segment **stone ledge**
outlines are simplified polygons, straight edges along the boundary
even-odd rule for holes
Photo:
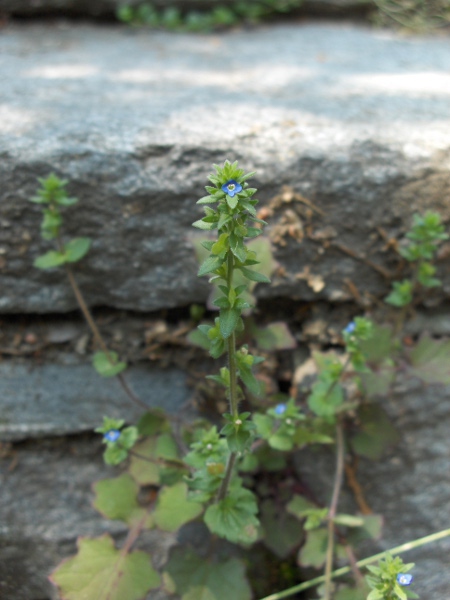
[[[450,78],[447,67],[450,37],[411,38],[351,25],[322,24],[286,25],[215,35],[185,35],[80,25],[68,27],[37,24],[6,27],[0,39],[0,77],[2,81],[2,103],[0,107],[0,162],[1,284],[0,312],[63,312],[76,307],[71,291],[60,272],[40,272],[32,267],[33,259],[49,247],[39,239],[39,208],[26,201],[36,190],[36,179],[54,171],[70,180],[70,193],[79,197],[81,204],[67,212],[67,234],[93,237],[93,249],[77,268],[77,275],[91,305],[147,311],[205,301],[209,285],[197,278],[191,224],[201,213],[195,202],[201,195],[212,163],[237,158],[245,169],[258,171],[254,182],[266,207],[285,185],[311,202],[317,210],[310,210],[302,201],[280,202],[269,219],[269,234],[276,240],[275,255],[281,267],[270,286],[259,286],[261,295],[336,302],[352,299],[352,284],[363,294],[383,296],[390,287],[383,273],[394,271],[398,263],[382,236],[400,236],[409,228],[413,212],[434,209],[450,220],[450,117],[448,113]],[[446,295],[450,293],[450,264],[443,260],[440,269]]]

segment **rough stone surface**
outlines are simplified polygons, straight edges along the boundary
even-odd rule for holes
[[[0,363],[0,395],[1,399],[0,440],[13,441],[41,437],[79,433],[85,431],[91,431],[102,423],[104,415],[134,423],[144,410],[128,398],[116,378],[100,378],[90,364],[83,364],[69,355],[64,364],[49,364],[29,366],[25,361],[22,365],[16,361]],[[179,370],[173,368],[161,369],[147,365],[130,367],[126,373],[126,380],[133,392],[151,408],[159,407],[172,414],[179,412],[188,400],[189,392],[185,384],[185,375]]]
[[[16,447],[12,456],[0,462],[0,473],[2,490],[0,508],[0,597],[4,600],[54,600],[58,598],[56,591],[46,578],[61,560],[76,553],[76,540],[78,536],[98,537],[108,532],[121,544],[126,532],[126,526],[118,521],[112,522],[105,519],[91,506],[93,495],[91,487],[96,480],[115,476],[117,470],[104,466],[99,441],[79,436],[73,438],[72,443],[58,439]],[[141,547],[151,553],[154,566],[158,568],[166,561],[169,548],[175,543],[175,535],[149,530],[140,541]],[[159,592],[148,595],[148,600],[164,600],[167,596]]]
[[[425,386],[416,380],[404,378],[397,385],[391,398],[383,402],[383,406],[394,422],[400,434],[400,443],[390,450],[381,461],[373,462],[366,460],[360,460],[357,476],[366,500],[374,512],[385,517],[381,543],[370,549],[375,553],[448,528],[448,500],[450,493],[450,483],[445,475],[450,457],[448,426],[450,415],[450,386]],[[450,540],[446,539],[403,554],[404,562],[414,562],[415,591],[423,598],[447,598],[450,581],[449,560]],[[330,452],[312,452],[308,451],[297,454],[297,469],[301,479],[313,492],[319,500],[328,503],[331,492],[335,459]],[[357,510],[353,497],[346,491],[340,505],[341,512]]]
[[[119,6],[126,4],[132,6],[143,4],[142,0],[129,0],[125,2],[120,0],[0,0],[0,11],[8,15],[22,17],[35,17],[52,15],[75,16],[82,16],[92,18],[110,18],[114,17]],[[360,14],[367,11],[369,5],[369,1],[353,0],[304,0],[298,12],[302,14],[323,15],[347,15]],[[152,0],[151,4],[159,8],[165,8],[169,5],[177,7],[183,10],[202,10],[219,6],[231,4],[236,0],[169,0]]]
[[[449,219],[450,103],[450,40],[447,34],[431,38],[407,37],[353,25],[297,24],[211,35],[181,35],[106,27],[33,24],[5,27],[0,38],[0,78],[2,82],[0,133],[1,312],[32,312],[67,311],[75,306],[71,292],[59,272],[40,273],[31,266],[33,258],[49,247],[39,239],[39,209],[26,201],[36,189],[36,179],[54,171],[70,180],[70,192],[79,197],[81,204],[67,212],[67,234],[93,237],[93,248],[76,272],[91,304],[145,310],[202,302],[207,294],[207,282],[197,280],[190,225],[201,212],[194,202],[200,197],[212,162],[238,158],[245,169],[258,171],[255,182],[266,205],[286,184],[314,204],[314,211],[300,200],[280,204],[269,219],[281,268],[270,286],[261,286],[260,294],[336,301],[349,300],[353,283],[362,292],[381,295],[389,288],[381,272],[396,265],[381,233],[398,236],[409,227],[412,212],[433,207]],[[449,261],[440,266],[447,295],[450,290]],[[381,268],[377,271],[364,260],[364,255]]]

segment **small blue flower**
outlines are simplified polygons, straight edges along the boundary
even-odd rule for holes
[[[233,197],[243,189],[241,184],[240,184],[234,180],[229,180],[229,181],[222,185],[221,189],[227,194],[231,197]]]
[[[121,434],[122,433],[118,430],[116,429],[112,429],[105,433],[103,437],[105,441],[112,442],[116,442],[119,438]]]
[[[356,328],[356,324],[352,321],[344,328],[343,332],[349,334],[353,333],[354,332]]]
[[[413,580],[413,576],[411,574],[407,574],[399,573],[397,576],[397,582],[402,586],[409,586]]]
[[[283,403],[279,404],[274,408],[275,415],[276,414],[280,416],[285,413],[287,406],[286,408],[286,404],[281,404]]]

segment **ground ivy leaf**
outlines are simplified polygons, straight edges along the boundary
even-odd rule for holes
[[[263,543],[281,559],[286,558],[296,546],[297,548],[304,539],[303,527],[299,520],[285,511],[279,509],[274,502],[270,500],[266,500],[261,505],[261,523],[264,530]]]
[[[52,582],[60,588],[62,600],[129,600],[141,600],[149,591],[160,586],[160,577],[152,567],[149,555],[141,551],[135,551],[129,554],[123,555],[114,546],[112,538],[108,535],[93,539],[83,538],[78,539],[78,555],[62,563],[52,574],[50,578]]]
[[[360,407],[357,412],[360,423],[360,431],[353,436],[350,441],[351,446],[354,452],[361,456],[374,460],[379,460],[387,448],[397,443],[399,439],[399,435],[393,426],[390,420],[382,408],[376,404],[367,404]]]
[[[177,547],[171,554],[166,570],[182,600],[251,600],[251,590],[245,575],[245,566],[239,559],[233,558],[217,563],[206,560],[183,548]]]
[[[93,487],[95,495],[95,499],[93,505],[98,511],[106,517],[113,520],[120,520],[126,522],[131,526],[138,521],[142,519],[146,511],[137,503],[137,496],[139,491],[139,487],[130,475],[126,473],[115,478],[100,480],[95,483]],[[152,520],[150,514],[145,526],[148,528],[152,527]]]
[[[427,383],[436,384],[442,384],[446,385],[450,384],[450,371],[449,367],[450,359],[450,340],[434,340],[428,336],[424,336],[410,353],[410,358],[412,365],[412,370],[415,375]]]
[[[230,490],[227,496],[222,500],[208,507],[205,513],[204,520],[210,531],[234,543],[250,544],[257,540],[258,533],[257,529],[259,522],[255,515],[258,511],[258,507],[254,496],[249,490],[242,488],[236,488]]]
[[[148,438],[134,447],[134,451],[138,454],[147,458],[154,460],[156,462],[149,462],[131,454],[129,471],[132,476],[139,485],[158,485],[160,482],[160,465],[155,457],[156,452],[156,437]]]
[[[314,529],[306,532],[306,542],[298,554],[298,562],[301,566],[306,567],[310,566],[319,569],[324,565],[326,557],[327,541],[328,535],[326,529]]]
[[[187,500],[188,486],[183,482],[179,482],[174,485],[169,487],[163,487],[159,493],[156,507],[153,516],[155,525],[162,530],[171,532],[175,531],[188,522],[194,519],[202,513],[203,509],[202,504]]]

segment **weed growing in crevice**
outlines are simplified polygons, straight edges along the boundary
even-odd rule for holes
[[[450,529],[358,561],[358,543],[381,536],[381,516],[340,513],[339,506],[348,457],[355,455],[377,460],[386,446],[396,441],[395,431],[377,403],[377,398],[387,394],[396,376],[398,362],[406,363],[413,374],[431,383],[450,383],[448,372],[449,343],[424,337],[415,348],[402,346],[401,329],[418,291],[439,286],[434,264],[437,246],[447,238],[438,214],[417,215],[399,254],[412,266],[411,277],[394,286],[386,302],[402,314],[394,326],[376,323],[365,316],[357,317],[341,331],[341,351],[313,352],[314,378],[291,396],[268,393],[258,369],[265,359],[256,352],[295,342],[286,328],[274,327],[258,328],[252,320],[242,318],[252,309],[252,285],[269,283],[270,261],[259,259],[265,244],[255,245],[266,224],[257,215],[256,190],[248,185],[253,173],[246,173],[236,164],[227,161],[210,175],[206,195],[198,201],[205,213],[193,226],[211,237],[200,242],[204,252],[198,275],[208,277],[214,289],[210,302],[219,310],[215,320],[200,324],[191,341],[205,348],[219,364],[217,372],[207,377],[220,388],[228,406],[219,425],[203,420],[179,428],[162,410],[148,409],[145,399],[137,398],[125,379],[126,364],[106,346],[77,283],[71,265],[85,256],[91,244],[89,238],[64,239],[63,212],[77,202],[66,194],[66,182],[53,175],[40,181],[41,187],[32,201],[43,206],[42,237],[55,246],[34,262],[39,269],[64,268],[75,295],[100,350],[94,354],[93,366],[102,377],[117,377],[126,395],[144,411],[136,426],[107,416],[96,431],[102,435],[106,464],[123,466],[119,475],[94,484],[94,507],[107,518],[126,522],[130,532],[119,549],[109,534],[94,539],[84,538],[78,541],[78,554],[59,565],[50,577],[63,598],[74,600],[139,600],[158,588],[182,598],[207,597],[213,600],[248,600],[254,596],[246,572],[253,545],[265,546],[285,569],[285,581],[293,577],[292,564],[323,570],[323,575],[266,596],[264,600],[279,600],[315,586],[323,600],[400,600],[417,597],[410,589],[412,564],[405,564],[396,554],[450,535]],[[336,457],[331,497],[326,506],[319,503],[299,482],[291,457],[306,446],[333,445]],[[133,549],[138,539],[151,529],[174,533],[190,522],[202,522],[208,531],[204,547],[195,549],[181,542],[173,549],[162,573],[153,568],[149,552]],[[335,570],[336,561],[345,560],[349,565]],[[344,582],[336,583],[338,577],[351,574]],[[201,318],[201,309],[194,309],[196,319]]]

